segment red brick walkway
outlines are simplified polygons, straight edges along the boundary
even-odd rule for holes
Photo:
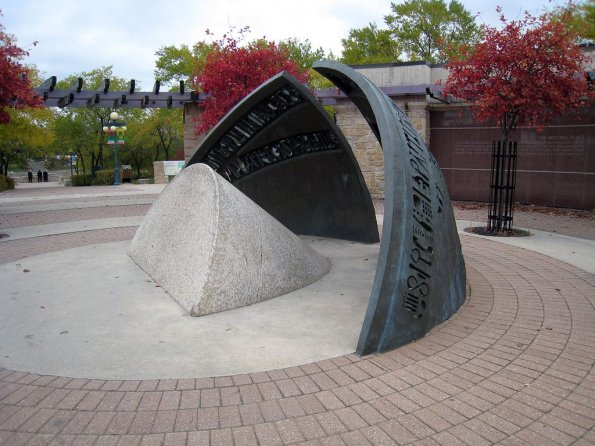
[[[181,445],[185,444],[258,445],[306,444],[311,445],[369,445],[414,444],[437,445],[530,444],[595,444],[595,277],[555,259],[492,241],[462,236],[471,292],[468,301],[455,316],[419,341],[388,353],[364,358],[349,355],[291,368],[244,375],[177,380],[109,381],[39,375],[0,369],[0,445]],[[12,247],[10,260],[0,255],[3,263],[27,256],[81,244],[122,239],[133,236],[133,227],[22,240],[29,247]],[[0,252],[5,252],[8,242],[1,242]]]

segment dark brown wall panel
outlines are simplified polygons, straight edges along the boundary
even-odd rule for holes
[[[534,128],[521,127],[515,132],[518,143],[518,167],[516,201],[529,204],[586,209],[595,209],[595,106],[577,115],[569,115],[556,118],[551,125],[540,131]],[[477,123],[471,113],[454,110],[431,110],[431,150],[443,170],[452,200],[488,201],[492,141],[500,138],[500,130],[495,125]]]

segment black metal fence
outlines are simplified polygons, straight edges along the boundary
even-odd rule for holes
[[[489,210],[487,226],[487,231],[494,232],[506,232],[510,234],[512,230],[514,207],[514,202],[516,175],[517,145],[517,141],[494,141],[492,144],[492,159],[491,170]]]

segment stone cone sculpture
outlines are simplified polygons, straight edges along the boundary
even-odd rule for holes
[[[166,188],[148,212],[131,243],[127,253],[148,275],[193,316],[199,316],[252,304],[288,293],[318,280],[330,270],[330,261],[319,254],[205,164],[198,163],[185,168]]]

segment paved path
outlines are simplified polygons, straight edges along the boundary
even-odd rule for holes
[[[388,353],[361,358],[351,354],[289,368],[210,378],[118,381],[39,375],[0,368],[0,444],[112,445],[253,444],[367,445],[414,444],[438,445],[527,444],[595,444],[595,276],[550,256],[486,239],[462,235],[462,241],[471,291],[468,300],[454,317],[417,342]],[[109,188],[85,189],[89,197],[64,198],[64,188],[18,190],[0,195],[0,232],[37,223],[50,224],[141,215],[147,210],[130,198],[128,205],[105,206],[105,201],[126,199],[120,188],[116,197],[105,196]],[[130,226],[1,241],[0,263],[70,247],[132,238],[136,227]],[[561,216],[542,216],[528,213],[514,217],[519,226],[552,231],[593,240],[595,221]],[[23,215],[8,210],[33,203],[43,206],[57,205],[58,210],[37,210],[27,207]],[[484,219],[468,210],[456,210],[457,218],[475,221]],[[87,205],[94,200],[101,203],[101,210]],[[130,188],[128,195],[148,197]]]

